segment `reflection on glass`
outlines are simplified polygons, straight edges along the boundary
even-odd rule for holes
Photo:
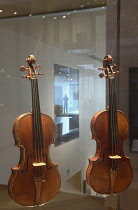
[[[79,137],[79,71],[76,69],[74,69],[55,64],[54,67],[54,77],[55,97],[54,108],[55,118],[56,130],[55,145],[57,146]]]

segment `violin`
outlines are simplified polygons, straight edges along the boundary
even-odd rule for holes
[[[100,111],[92,117],[90,128],[91,126],[92,137],[96,142],[96,152],[93,158],[89,159],[89,163],[86,172],[86,180],[89,186],[96,192],[102,194],[113,194],[121,192],[128,188],[131,183],[133,175],[132,169],[130,163],[130,158],[124,155],[123,148],[123,141],[127,138],[128,128],[128,120],[125,114],[121,111],[117,109],[116,101],[115,84],[115,75],[119,74],[119,71],[116,70],[117,66],[112,64],[113,60],[112,56],[106,55],[103,61],[103,68],[98,69],[105,71],[99,75],[101,78],[105,77],[109,82],[109,107],[105,110]]]
[[[20,148],[20,158],[19,162],[17,166],[12,168],[12,172],[8,184],[8,189],[10,197],[17,203],[23,206],[40,206],[51,200],[59,191],[61,182],[59,173],[57,168],[58,164],[51,162],[49,154],[49,148],[52,143],[54,143],[55,129],[55,125],[51,117],[47,115],[40,112],[39,92],[38,87],[37,76],[42,74],[35,71],[41,67],[38,65],[34,66],[36,60],[32,54],[26,60],[26,67],[22,66],[19,70],[23,71],[27,70],[28,74],[27,76],[22,76],[23,78],[27,78],[31,81],[32,99],[32,111],[29,113],[23,114],[16,118],[13,125],[13,134],[15,141],[15,145]]]

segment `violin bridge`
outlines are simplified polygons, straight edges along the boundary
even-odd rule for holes
[[[43,162],[39,162],[41,163],[33,163],[33,166],[37,167],[38,166],[43,166],[47,164]]]
[[[122,157],[118,155],[113,155],[115,156],[109,156],[109,158],[114,159],[120,159]]]

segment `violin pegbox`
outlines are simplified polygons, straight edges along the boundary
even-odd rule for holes
[[[36,60],[34,56],[33,55],[29,55],[27,59],[26,60],[26,68],[25,66],[21,66],[20,71],[25,72],[23,71],[28,71],[28,75],[25,75],[21,77],[23,78],[27,78],[32,79],[37,78],[37,75],[44,75],[41,73],[36,72],[37,69],[38,71],[41,67],[38,63],[35,67],[33,64],[35,64]]]
[[[101,78],[105,77],[107,79],[111,78],[109,77],[114,77],[115,74],[119,74],[119,71],[117,71],[117,65],[116,64],[112,65],[113,59],[111,55],[106,55],[104,58],[103,63],[103,67],[102,67],[97,70],[102,70],[105,72],[103,73],[102,73],[98,76]]]

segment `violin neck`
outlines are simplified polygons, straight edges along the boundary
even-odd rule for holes
[[[32,80],[31,78],[31,82],[32,96],[32,111],[33,115],[37,115],[40,119],[40,107],[39,94],[38,85],[37,78],[33,78]]]
[[[110,124],[110,138],[112,142],[112,144],[113,146],[117,144],[118,142],[118,130],[117,115],[117,111],[116,98],[115,83],[114,77],[110,77],[109,80],[109,108]]]
[[[35,149],[38,150],[42,149],[42,133],[41,116],[40,109],[39,94],[37,78],[33,78],[32,80],[31,78],[31,82],[32,96],[32,110],[33,124],[33,128]]]

